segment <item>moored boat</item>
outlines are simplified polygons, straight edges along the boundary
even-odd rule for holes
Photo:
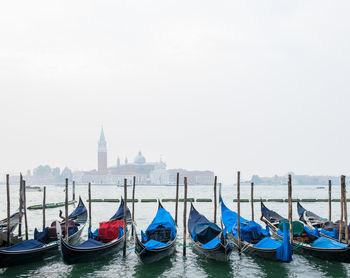
[[[293,221],[293,236],[292,245],[297,252],[313,256],[324,260],[335,261],[350,263],[350,248],[345,244],[341,243],[329,238],[321,237],[317,229],[311,229],[303,224],[299,221]],[[287,220],[277,213],[269,209],[261,202],[261,214],[262,212],[261,220],[267,224],[270,228],[271,232],[275,238],[282,239],[283,235],[281,229],[280,220]],[[289,226],[288,224],[286,231],[289,227]]]
[[[65,234],[65,224],[54,221],[50,227],[46,227],[43,232],[38,232],[35,228],[34,239],[24,241],[9,247],[4,248],[0,248],[0,268],[16,265],[25,264],[41,260],[50,255],[57,253],[58,249],[58,241],[57,231],[60,230]],[[79,239],[87,219],[87,210],[80,197],[79,204],[75,210],[69,215],[68,229],[69,241],[73,243],[78,242]],[[57,228],[59,224],[60,229]]]
[[[148,227],[145,232],[141,231],[141,239],[138,235],[135,228],[135,251],[138,256],[143,263],[152,263],[160,260],[170,256],[175,252],[177,232],[176,228],[175,223],[171,215],[168,211],[164,209],[160,201],[158,201],[158,208],[157,213],[151,224]]]
[[[188,231],[193,244],[192,248],[194,252],[206,258],[221,261],[227,261],[232,251],[232,244],[229,244],[225,236],[224,232],[219,226],[214,223],[209,221],[206,217],[198,212],[191,202],[191,207],[188,222]]]
[[[257,223],[254,221],[249,221],[240,216],[240,231],[241,239],[239,243],[238,238],[238,228],[237,224],[238,218],[238,214],[226,207],[221,198],[221,213],[222,221],[228,234],[228,239],[234,246],[239,247],[240,243],[241,251],[243,252],[269,260],[289,262],[292,260],[292,249],[289,240],[288,234],[285,231],[285,235],[282,240],[277,240],[270,237],[268,226],[265,230]]]
[[[88,240],[78,245],[73,245],[65,241],[63,236],[60,241],[61,247],[61,252],[63,260],[66,264],[73,264],[96,260],[103,258],[115,251],[123,245],[124,212],[124,200],[122,199],[119,207],[116,213],[112,216],[110,220],[99,224],[99,228],[92,233],[89,228],[88,235]],[[126,220],[127,224],[131,224],[130,210],[127,207],[127,216]]]

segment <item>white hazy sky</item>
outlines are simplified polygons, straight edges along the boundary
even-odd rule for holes
[[[102,123],[108,144],[108,164],[115,164],[117,155],[132,160],[140,148],[149,161],[158,160],[161,154],[169,168],[181,167],[189,169],[214,170],[222,182],[231,182],[236,179],[235,171],[240,170],[244,179],[254,174],[263,175],[284,174],[290,171],[300,174],[349,174],[350,138],[349,126],[350,32],[350,1],[252,1],[85,1],[2,1],[0,5],[0,128],[0,174],[15,173],[43,164],[80,170],[97,168],[97,143]]]

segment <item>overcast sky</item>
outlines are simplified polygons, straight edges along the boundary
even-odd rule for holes
[[[1,100],[0,175],[12,174],[44,164],[63,168],[67,166],[74,170],[86,170],[97,168],[97,143],[102,123],[106,134],[109,167],[115,164],[117,156],[131,160],[140,149],[149,161],[159,160],[161,154],[169,168],[182,168],[214,171],[222,182],[229,183],[236,179],[236,171],[240,170],[244,179],[254,174],[262,175],[285,174],[290,171],[300,174],[349,175],[350,139],[349,125],[350,35],[350,1],[203,1],[50,1],[2,1],[0,5],[0,92]]]

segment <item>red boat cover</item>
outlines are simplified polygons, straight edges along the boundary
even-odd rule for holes
[[[119,227],[120,225],[122,229],[124,226],[124,221],[122,220],[111,220],[113,221],[100,222],[99,225],[98,233],[99,241],[106,242],[108,242],[118,238],[119,234]]]

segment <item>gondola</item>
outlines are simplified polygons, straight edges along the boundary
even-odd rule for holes
[[[141,240],[138,235],[135,231],[135,252],[143,263],[152,263],[160,260],[164,258],[168,257],[175,252],[176,246],[176,242],[177,232],[176,228],[175,223],[171,215],[168,211],[164,209],[160,201],[158,201],[158,208],[157,213],[151,224],[148,227],[145,232],[141,231]]]
[[[38,232],[35,228],[34,239],[24,241],[9,247],[4,248],[0,248],[0,268],[8,267],[10,266],[24,264],[41,260],[47,256],[55,254],[58,250],[58,243],[57,230],[63,230],[64,235],[65,224],[54,221],[50,227],[46,227],[43,232]],[[78,242],[79,239],[87,219],[87,211],[85,206],[80,197],[78,207],[69,215],[69,230],[68,230],[70,242]],[[61,226],[61,229],[56,229],[57,225]]]
[[[7,244],[7,230],[8,226],[7,222],[7,218],[0,220],[0,246]],[[11,233],[13,233],[13,232],[18,225],[19,223],[19,212],[16,212],[10,216],[10,234],[12,237]]]
[[[101,222],[98,229],[93,232],[91,232],[89,227],[88,240],[78,245],[73,245],[65,241],[63,236],[60,241],[61,247],[61,252],[63,260],[66,264],[73,264],[90,261],[101,259],[122,246],[123,245],[124,209],[124,200],[122,199],[119,207],[116,213],[111,217],[109,221]],[[127,224],[131,224],[131,216],[129,208],[127,208]]]
[[[313,256],[322,259],[332,261],[336,261],[341,262],[350,263],[350,251],[349,247],[345,244],[336,241],[329,238],[321,237],[317,229],[311,229],[299,221],[293,221],[293,238],[292,245],[297,252]],[[275,238],[280,239],[284,238],[281,232],[281,225],[279,221],[288,221],[277,213],[269,209],[261,202],[261,214],[262,212],[261,220],[267,224],[270,228],[271,232]]]
[[[214,223],[209,221],[206,217],[198,212],[191,202],[191,207],[188,222],[188,231],[190,235],[193,245],[192,249],[198,254],[206,258],[221,261],[227,261],[232,251],[232,244],[229,244],[225,236],[224,232],[219,226]]]
[[[254,221],[249,221],[240,216],[241,248],[241,252],[245,252],[249,254],[263,258],[267,260],[289,262],[292,260],[292,249],[288,238],[288,234],[285,228],[285,235],[282,240],[271,239],[268,228],[264,230],[259,224]],[[238,239],[238,234],[237,223],[238,217],[237,213],[227,208],[220,197],[221,209],[221,213],[222,221],[227,232],[229,241],[237,248],[239,244]]]
[[[19,212],[16,212],[10,216],[10,232],[14,232],[13,231],[17,226],[19,223]],[[0,233],[7,233],[7,218],[0,220]]]
[[[311,228],[315,228],[320,229],[320,234],[321,236],[329,238],[338,240],[339,238],[340,222],[339,220],[335,222],[329,220],[321,217],[312,212],[307,210],[298,202],[297,205],[297,209],[299,217],[299,219]],[[345,239],[345,222],[343,222],[342,235],[342,240],[344,243]]]

